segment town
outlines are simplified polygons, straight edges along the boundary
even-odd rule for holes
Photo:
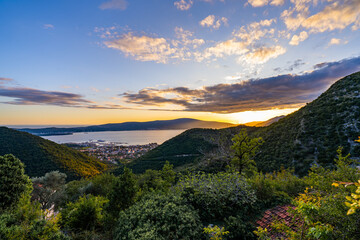
[[[65,144],[70,147],[71,147],[96,158],[102,161],[109,162],[115,164],[124,163],[128,163],[137,158],[143,155],[149,151],[157,147],[159,145],[156,143],[151,143],[143,145],[121,145],[118,143],[99,141],[90,141],[92,142],[74,143]]]

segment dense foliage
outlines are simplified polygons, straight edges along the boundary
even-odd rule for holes
[[[4,127],[0,127],[0,155],[9,154],[13,154],[25,163],[25,173],[31,177],[40,177],[51,171],[60,171],[66,173],[69,179],[73,179],[81,177],[88,177],[96,175],[108,169],[107,165],[101,162],[78,151],[76,151],[68,147],[61,145],[55,143],[37,136]]]
[[[239,214],[247,214],[251,209],[256,200],[255,194],[242,176],[237,173],[226,173],[222,172],[217,174],[206,174],[204,173],[185,176],[179,181],[175,188],[192,206],[199,211],[202,221],[206,222],[210,222],[218,220],[222,220],[227,216]]]
[[[172,194],[166,195],[149,195],[125,211],[120,213],[117,231],[116,229],[115,239],[144,240],[160,240],[181,239],[185,239],[189,240],[194,239],[199,239],[202,233],[201,223],[198,215],[196,211],[183,200],[180,196]]]
[[[31,183],[28,177],[24,173],[24,165],[19,159],[9,153],[8,155],[0,156],[0,211],[8,209],[17,204],[20,198],[24,193],[28,192],[31,187]]]

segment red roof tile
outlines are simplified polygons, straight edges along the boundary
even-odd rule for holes
[[[301,224],[301,221],[298,219],[294,219],[294,218],[290,212],[289,209],[295,209],[295,207],[291,205],[285,205],[283,206],[278,206],[271,209],[266,210],[261,218],[256,222],[257,226],[264,228],[262,229],[268,228],[266,229],[270,232],[272,240],[273,239],[286,239],[286,235],[283,233],[275,232],[271,233],[271,224],[276,220],[282,222],[283,222],[293,230],[297,230]]]

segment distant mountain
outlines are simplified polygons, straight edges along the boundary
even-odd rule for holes
[[[224,145],[229,147],[233,135],[243,127],[247,128],[250,135],[256,137],[262,137],[265,141],[255,159],[260,170],[268,172],[278,170],[281,166],[294,168],[297,173],[302,174],[306,173],[312,164],[320,164],[324,166],[332,166],[338,146],[344,146],[344,153],[350,153],[354,157],[360,157],[360,144],[354,141],[360,134],[360,71],[337,81],[325,92],[315,100],[297,111],[266,127],[258,128],[254,127],[240,126],[218,130],[211,130],[191,129],[169,140],[132,163],[133,171],[142,171],[146,168],[159,168],[167,159],[177,167],[198,162],[206,162],[208,154],[225,147],[220,141],[229,143]]]
[[[285,117],[284,115],[280,115],[282,116],[278,116],[265,121],[257,121],[245,123],[244,125],[252,127],[265,127],[270,125],[275,122],[276,122]]]
[[[18,130],[30,133],[36,135],[40,136],[59,135],[70,134],[78,132],[87,132],[110,131],[121,131],[144,130],[174,130],[179,129],[202,128],[214,128],[216,129],[230,127],[235,125],[230,123],[211,121],[204,121],[195,119],[187,118],[179,118],[181,119],[167,120],[163,120],[144,122],[135,122],[113,123],[101,125],[97,125],[84,127],[64,128],[51,128],[31,129],[27,128]]]
[[[0,155],[12,154],[19,158],[25,165],[25,172],[31,177],[36,177],[45,175],[45,173],[56,170],[66,173],[68,175],[68,179],[72,179],[80,177],[89,177],[105,171],[108,167],[107,165],[97,160],[71,148],[61,145],[55,143],[37,136],[32,135],[28,133],[18,131],[4,127],[0,127]]]

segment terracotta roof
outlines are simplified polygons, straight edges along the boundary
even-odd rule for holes
[[[295,219],[292,215],[289,210],[291,209],[295,209],[295,207],[291,205],[286,205],[282,206],[278,206],[271,209],[266,210],[263,215],[256,223],[256,225],[262,227],[263,229],[267,228],[268,232],[271,234],[271,238],[274,239],[286,239],[286,235],[284,233],[274,232],[270,231],[272,230],[270,226],[274,221],[279,221],[284,223],[293,230],[297,230],[301,224],[301,220],[297,219]]]

